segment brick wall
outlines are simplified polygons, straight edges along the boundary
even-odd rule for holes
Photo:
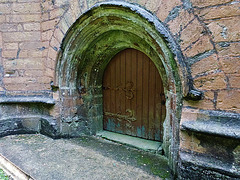
[[[205,95],[201,101],[184,100],[183,104],[181,124],[186,125],[180,136],[180,147],[184,153],[189,151],[199,153],[205,153],[211,150],[209,143],[203,148],[201,144],[203,137],[196,136],[196,134],[188,133],[185,130],[190,127],[183,123],[188,122],[198,122],[203,116],[210,120],[219,117],[216,115],[209,115],[210,110],[219,114],[226,113],[223,119],[229,116],[233,117],[237,119],[240,112],[240,33],[239,29],[240,25],[240,2],[232,0],[150,0],[128,0],[128,2],[138,4],[150,11],[158,17],[170,31],[179,45],[195,88],[202,91]],[[61,114],[58,104],[61,100],[58,92],[52,92],[50,84],[52,80],[54,85],[58,86],[55,76],[57,59],[63,39],[71,25],[86,11],[99,1],[95,0],[54,0],[1,0],[0,6],[0,95],[6,96],[11,95],[42,95],[46,93],[55,99],[56,105],[50,108],[49,112],[55,119],[60,118]],[[239,126],[239,121],[236,119],[235,125]],[[239,151],[233,149],[232,152]],[[218,136],[219,132],[214,134]]]
[[[2,84],[1,89],[5,91],[33,90],[43,90],[47,89],[45,80],[43,76],[45,69],[43,62],[43,55],[42,50],[43,46],[41,38],[41,6],[40,1],[26,1],[22,0],[18,1],[12,1],[1,1],[0,7],[1,15],[1,23],[0,27],[1,37],[1,47],[2,51],[1,58],[1,63],[3,67],[3,76],[1,84]]]
[[[198,103],[192,102],[185,102],[186,106],[191,106],[206,109],[225,110],[239,113],[240,105],[234,97],[239,95],[240,83],[238,83],[240,71],[239,65],[239,43],[240,35],[238,30],[239,24],[239,1],[206,1],[194,0],[192,1],[138,1],[138,3],[154,13],[164,22],[179,43],[187,64],[189,65],[194,82],[196,88],[204,91],[206,95],[203,101]],[[59,48],[65,33],[80,15],[95,3],[94,1],[87,2],[83,1],[47,1],[33,0],[29,1],[19,0],[13,0],[9,1],[1,1],[0,32],[1,66],[3,70],[1,80],[1,91],[38,90],[46,90],[50,89],[50,82],[54,79],[55,65]],[[223,103],[224,98],[228,98],[228,103]]]

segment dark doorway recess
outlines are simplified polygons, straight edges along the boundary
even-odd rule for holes
[[[163,84],[159,73],[152,60],[146,55],[140,51],[133,49],[125,49],[112,58],[105,70],[103,80],[103,129],[110,131],[152,140],[161,141],[163,140],[163,124],[166,113],[165,98]]]

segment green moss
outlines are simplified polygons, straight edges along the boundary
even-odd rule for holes
[[[141,155],[136,157],[138,164],[142,166],[148,166],[148,167],[151,171],[151,173],[164,179],[170,179],[171,175],[168,165],[168,161],[165,157],[161,156],[145,156]]]
[[[0,169],[0,180],[9,180],[9,175],[8,177],[2,169]]]

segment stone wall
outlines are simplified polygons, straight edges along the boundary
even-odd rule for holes
[[[170,33],[180,50],[186,67],[188,82],[181,81],[182,87],[182,93],[176,92],[177,95],[182,97],[179,107],[171,105],[172,110],[179,108],[180,126],[171,127],[179,138],[172,140],[179,145],[177,151],[177,170],[179,178],[186,179],[205,179],[240,178],[240,172],[239,156],[240,150],[240,105],[239,101],[240,95],[240,2],[232,0],[127,0],[126,2],[138,4],[158,18]],[[0,135],[15,133],[41,132],[54,137],[65,136],[77,136],[83,134],[94,134],[91,129],[89,123],[85,118],[88,111],[83,106],[88,103],[88,95],[85,89],[75,90],[60,88],[58,79],[61,75],[56,65],[62,55],[64,38],[79,17],[97,3],[100,0],[1,0],[0,5],[0,117]],[[186,98],[186,89],[200,90],[204,95],[201,99],[197,101]],[[82,121],[77,120],[81,115]]]

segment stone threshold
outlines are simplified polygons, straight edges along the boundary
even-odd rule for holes
[[[140,149],[147,151],[162,153],[162,143],[157,141],[148,140],[144,139],[121,134],[108,131],[101,131],[97,133],[97,136],[99,136],[105,139],[113,141],[119,143],[127,145]]]

